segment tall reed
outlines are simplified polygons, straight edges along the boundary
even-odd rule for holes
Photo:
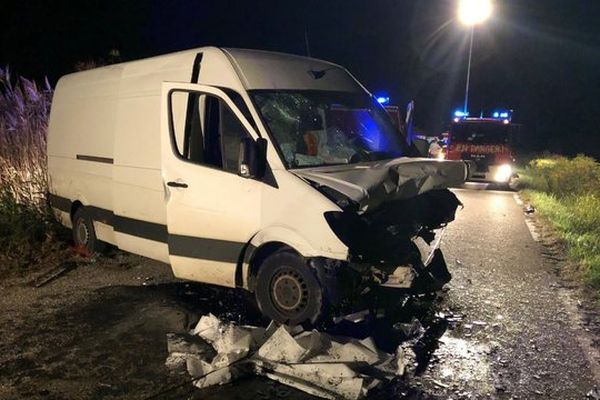
[[[0,191],[3,195],[12,197],[16,203],[28,207],[34,208],[40,211],[45,207],[47,188],[47,166],[46,143],[49,112],[52,95],[52,89],[47,79],[41,87],[33,81],[20,77],[13,80],[8,67],[0,70]]]

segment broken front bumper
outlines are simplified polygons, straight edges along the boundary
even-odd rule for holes
[[[419,274],[419,270],[410,264],[405,266],[399,266],[389,275],[385,281],[380,284],[381,286],[391,288],[408,289],[412,287],[415,280]],[[442,238],[445,232],[445,228],[441,228],[435,232],[435,235],[429,243],[423,238],[419,236],[412,239],[412,241],[418,249],[421,256],[422,267],[426,269],[429,267],[433,260],[436,252],[440,247]]]

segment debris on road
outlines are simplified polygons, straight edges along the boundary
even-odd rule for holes
[[[222,321],[210,314],[201,317],[195,328],[188,334],[167,334],[169,356],[165,364],[170,368],[186,367],[196,387],[201,388],[228,383],[238,378],[253,374],[263,376],[313,395],[329,399],[358,399],[366,397],[369,392],[403,375],[407,366],[403,350],[399,347],[393,355],[377,349],[374,339],[369,337],[363,340],[342,336],[335,336],[314,330],[308,331],[300,327],[292,327],[272,323],[266,328],[250,326],[241,326]],[[422,334],[423,328],[417,319],[403,327],[408,337]]]
[[[600,400],[600,389],[596,387],[588,392],[586,396],[587,399],[592,400]]]
[[[393,328],[401,333],[401,339],[405,340],[409,340],[419,336],[422,336],[425,331],[421,324],[419,320],[414,317],[409,323],[398,323],[394,324]]]
[[[525,211],[526,214],[530,214],[535,213],[536,209],[531,205],[527,205],[524,211]]]
[[[51,282],[77,267],[77,263],[73,262],[74,261],[70,261],[61,264],[56,268],[37,278],[33,283],[35,288],[39,288]]]
[[[445,389],[449,388],[449,385],[448,385],[436,380],[432,380],[432,381],[435,385]]]

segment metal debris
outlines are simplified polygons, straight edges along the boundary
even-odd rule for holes
[[[315,330],[306,331],[299,327],[291,327],[272,323],[266,328],[242,326],[222,321],[210,314],[202,317],[194,329],[188,334],[167,334],[169,356],[165,365],[171,368],[181,367],[184,362],[188,372],[194,379],[194,386],[201,388],[228,383],[238,378],[254,374],[263,376],[313,395],[329,399],[362,399],[371,391],[405,373],[406,363],[403,350],[399,347],[393,355],[379,350],[371,337],[361,340],[343,336],[333,336]],[[410,332],[422,331],[422,327],[413,321]]]
[[[51,282],[77,267],[77,263],[73,262],[74,261],[70,261],[62,264],[58,267],[39,277],[32,283],[37,289]]]

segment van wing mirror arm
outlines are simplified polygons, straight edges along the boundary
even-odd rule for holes
[[[248,137],[240,139],[240,148],[238,164],[238,172],[241,177],[259,179],[265,176],[267,164],[266,154],[267,146],[267,141],[263,138],[258,138],[256,141]]]

